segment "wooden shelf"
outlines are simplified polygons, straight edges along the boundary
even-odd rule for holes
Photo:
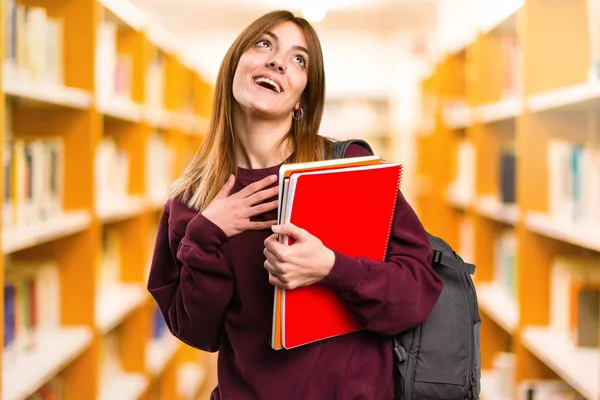
[[[101,205],[97,210],[97,214],[102,223],[106,224],[120,221],[138,216],[145,211],[146,203],[141,196],[129,196],[131,197],[120,199],[116,199],[106,204]]]
[[[169,129],[173,124],[173,120],[175,119],[174,114],[166,110],[162,109],[163,110],[146,110],[145,117],[146,122],[153,127],[160,129]]]
[[[161,196],[154,198],[150,196],[146,199],[145,204],[145,208],[152,210],[162,210],[162,209],[165,205],[165,204],[168,199],[166,196],[164,197]]]
[[[2,360],[5,366],[2,375],[3,400],[21,400],[31,395],[39,388],[57,374],[90,346],[93,336],[91,330],[85,327],[77,327],[75,328],[63,328],[50,332],[40,332],[35,335],[36,348],[29,352],[16,354],[16,364],[12,366],[12,361]],[[5,352],[4,358],[8,357]]]
[[[446,199],[448,203],[460,209],[466,209],[470,207],[473,200],[468,190],[464,190],[464,189],[458,186],[454,185],[450,185],[447,191],[446,195]]]
[[[29,101],[34,103],[38,103],[77,109],[86,109],[90,107],[92,102],[90,94],[82,90],[68,87],[33,82],[29,83],[9,81],[3,82],[3,88],[7,96]]]
[[[147,295],[142,285],[134,284],[119,284],[108,287],[100,288],[98,292],[98,298],[96,304],[96,311],[95,320],[96,326],[101,334],[105,334],[113,329],[124,320],[127,316],[144,303],[147,299]]]
[[[146,353],[146,369],[150,374],[152,376],[159,376],[165,368],[168,362],[173,358],[181,343],[168,332],[164,338],[154,339],[147,344]]]
[[[54,106],[85,110],[91,107],[92,103],[92,93],[79,89],[56,84],[51,82],[40,82],[19,78],[15,76],[4,75],[2,79],[2,89],[5,95],[17,99],[49,106]]]
[[[514,204],[507,205],[502,203],[492,196],[480,196],[476,202],[475,207],[478,214],[492,220],[511,225],[516,225],[520,217],[520,212],[518,206]]]
[[[517,331],[519,320],[519,311],[517,305],[501,287],[493,283],[482,283],[477,285],[477,292],[480,309],[485,313],[508,333],[513,334]]]
[[[480,396],[481,400],[511,400],[498,395],[497,380],[494,371],[481,371],[481,391]]]
[[[476,109],[477,120],[483,123],[490,123],[513,119],[517,118],[522,112],[523,106],[520,99],[509,99],[493,103],[480,106]]]
[[[149,379],[142,374],[130,373],[122,373],[112,379],[106,385],[101,388],[99,400],[136,400],[140,398],[146,390],[149,384]]]
[[[7,13],[8,2],[0,2],[5,41],[0,41],[1,66],[0,71],[0,125],[4,128],[0,151],[12,160],[0,181],[0,188],[10,199],[11,225],[5,214],[1,240],[0,279],[6,297],[0,314],[21,316],[0,326],[0,335],[18,342],[29,312],[37,312],[38,306],[24,308],[25,297],[14,295],[26,272],[34,279],[47,271],[55,278],[39,290],[58,290],[59,304],[53,304],[65,329],[41,335],[37,350],[25,353],[3,350],[2,399],[22,400],[27,396],[38,396],[37,390],[57,384],[66,388],[64,400],[95,399],[117,400],[124,399],[182,400],[177,397],[177,374],[190,378],[189,388],[182,390],[183,396],[197,395],[206,376],[213,376],[217,366],[203,362],[202,352],[190,348],[183,358],[185,346],[169,333],[164,340],[153,342],[149,333],[161,323],[159,316],[150,314],[154,302],[147,292],[148,267],[168,186],[181,174],[207,131],[212,110],[212,87],[181,49],[180,39],[156,23],[130,0],[37,0],[15,2],[20,11]],[[19,211],[31,192],[33,197],[31,203],[38,215],[60,208],[63,213],[33,225],[22,219],[30,215]],[[124,372],[108,383],[100,382],[106,372],[104,361]],[[25,26],[21,20],[11,21],[11,15],[32,15]],[[28,266],[27,271],[9,267],[20,262]],[[32,193],[19,179],[33,182]],[[194,359],[198,361],[195,370],[185,363]],[[165,165],[158,178],[156,164]],[[8,34],[10,26],[18,35]],[[45,31],[42,41],[35,38]],[[27,166],[31,156],[33,168]]]
[[[600,252],[600,231],[591,227],[585,227],[562,221],[555,219],[543,213],[530,212],[525,215],[525,223],[529,230],[541,235],[588,249]]]
[[[122,99],[112,99],[111,101],[99,106],[100,111],[105,117],[132,123],[138,123],[142,121],[143,113],[144,111],[141,105]]]
[[[514,30],[516,25],[516,13],[525,5],[525,0],[508,0],[500,2],[489,2],[485,4],[486,11],[477,21],[477,27],[480,32],[485,33],[495,30]]]
[[[134,6],[129,1],[115,0],[99,0],[99,3],[103,6],[117,18],[123,22],[126,25],[136,30],[143,30],[149,25],[149,19],[145,12]]]
[[[530,112],[536,113],[546,111],[579,111],[593,108],[597,108],[600,104],[600,83],[587,82],[566,87],[556,89],[530,96],[527,100],[527,107]]]
[[[449,51],[431,64],[429,73],[421,82],[423,120],[431,121],[427,138],[417,137],[417,165],[411,178],[431,181],[432,191],[416,198],[419,216],[425,227],[464,253],[477,267],[476,279],[479,305],[483,320],[480,347],[483,368],[491,369],[498,355],[509,352],[514,356],[514,388],[522,383],[553,379],[557,374],[573,388],[591,400],[599,400],[600,364],[598,345],[590,349],[575,349],[562,338],[544,328],[560,318],[569,319],[572,329],[589,329],[581,324],[578,308],[586,305],[571,303],[563,310],[550,298],[558,292],[574,294],[582,289],[572,281],[564,280],[564,287],[553,280],[555,265],[568,258],[582,268],[582,281],[596,273],[600,248],[600,226],[593,205],[600,202],[594,188],[595,155],[600,139],[600,76],[594,76],[598,63],[597,57],[598,23],[588,0],[551,1],[537,0],[509,0],[487,4],[473,13],[476,36],[459,51]],[[562,201],[567,210],[563,216],[554,215]],[[481,394],[485,400],[495,396],[492,389]],[[502,204],[500,198],[515,199],[515,204]],[[508,296],[503,287],[514,288]],[[573,163],[581,153],[580,164]]]
[[[91,222],[91,214],[86,211],[75,211],[68,212],[31,226],[9,231],[2,234],[2,249],[4,254],[9,254],[14,252],[32,247],[57,239],[80,232],[88,228]]]
[[[187,362],[180,365],[177,372],[178,376],[177,383],[178,381],[178,389],[177,391],[182,400],[194,400],[197,394],[204,383],[207,376],[206,369],[199,363]]]
[[[473,123],[474,113],[472,108],[467,106],[447,106],[444,110],[444,119],[449,128],[456,129],[461,129],[465,128],[469,126]]]
[[[568,339],[545,328],[533,327],[526,327],[521,334],[522,344],[583,396],[587,399],[599,399],[600,393],[600,352],[596,349],[575,348]]]

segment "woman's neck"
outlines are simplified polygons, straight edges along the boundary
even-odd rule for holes
[[[255,169],[265,168],[277,165],[281,163],[291,155],[291,144],[287,141],[283,142],[282,147],[277,149],[276,145],[287,135],[291,127],[291,120],[287,119],[279,120],[270,120],[258,119],[238,111],[234,117],[234,130],[237,141],[237,165],[242,168]]]

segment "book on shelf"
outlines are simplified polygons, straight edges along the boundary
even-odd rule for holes
[[[499,177],[500,201],[504,204],[516,204],[517,200],[516,191],[516,168],[517,170],[516,161],[516,154],[514,148],[514,143],[510,143],[505,145],[501,152],[499,161],[500,169]]]
[[[517,301],[518,288],[517,287],[518,282],[517,275],[517,251],[518,241],[515,231],[511,228],[505,228],[500,232],[495,240],[494,247],[494,281],[512,301]]]
[[[520,382],[517,387],[517,400],[545,400],[549,399],[556,400],[585,400],[583,396],[580,395],[564,381],[556,379],[527,379]]]
[[[593,229],[600,224],[600,212],[597,206],[600,202],[600,149],[592,143],[573,142],[563,139],[551,139],[548,144],[547,152],[548,166],[548,194],[549,214],[561,222],[583,226],[587,226]]]
[[[591,260],[587,257],[569,256],[563,255],[554,258],[551,265],[550,276],[550,328],[566,337],[576,346],[596,348],[600,345],[598,334],[600,330],[600,271],[597,267],[597,260]]]
[[[113,103],[117,100],[127,103],[132,101],[133,63],[132,56],[124,52],[119,51],[118,40],[118,32],[119,28],[116,23],[108,21],[102,21],[98,26],[97,30],[95,80],[97,89],[96,93],[98,104],[101,109]],[[154,91],[151,95],[156,95]],[[150,88],[155,91],[155,88]]]
[[[5,0],[5,16],[6,28],[4,70],[5,78],[14,81],[27,81],[41,83],[49,83],[59,85],[63,84],[63,20],[49,15],[45,8],[37,6],[26,6],[15,0]]]
[[[164,136],[159,132],[155,130],[150,135],[146,144],[146,158],[145,162],[146,174],[146,186],[148,189],[147,194],[152,201],[163,202],[168,198],[170,184],[173,179],[174,173],[174,168],[176,155],[173,149],[168,144]]]
[[[107,135],[101,139],[95,154],[94,167],[94,174],[96,193],[96,205],[99,210],[105,209],[109,209],[118,202],[129,197],[129,190],[131,162],[130,157],[124,149],[118,146],[117,141],[112,137]]]
[[[20,356],[36,349],[36,333],[40,334],[60,328],[60,283],[59,268],[55,261],[51,260],[43,261],[16,261],[12,260],[7,266],[4,285],[4,341],[3,345],[4,359],[3,368],[11,368],[15,361],[19,360]]]
[[[8,231],[32,226],[43,222],[62,213],[63,169],[63,142],[61,138],[55,137],[27,139],[10,139],[4,142],[3,155],[3,174],[4,178],[3,201],[3,230]]]
[[[383,162],[380,157],[373,156],[309,163],[284,165],[280,170],[280,203],[278,219],[280,224],[291,223],[306,230],[320,239],[325,246],[351,257],[364,257],[378,261],[385,259],[394,212],[402,174],[401,164]],[[345,306],[342,300],[332,291],[318,284],[287,290],[275,288],[271,345],[275,349],[288,349],[325,339],[362,330],[363,326]],[[278,239],[284,244],[293,246],[294,238],[282,234]]]

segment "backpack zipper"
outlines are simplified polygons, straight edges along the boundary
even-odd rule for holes
[[[467,383],[469,390],[463,399],[473,399],[473,390],[476,383],[475,373],[474,372],[475,366],[473,365],[474,361],[474,351],[473,346],[475,339],[474,329],[471,326],[471,340],[469,344],[469,371],[467,377],[468,381]],[[467,289],[465,295],[466,299],[471,305],[470,309],[471,313],[471,324],[474,325],[478,311],[478,303],[472,281],[463,273],[461,273],[461,279],[466,283]],[[458,259],[464,262],[460,256],[442,239],[437,237],[432,237],[435,242],[441,246],[445,251],[450,252]]]
[[[473,377],[473,371],[474,353],[473,344],[475,339],[474,334],[473,328],[471,325],[471,339],[469,342],[469,362],[467,378],[467,383],[468,391],[464,398],[468,399],[472,398],[473,384],[472,385]],[[461,273],[461,278],[464,283],[463,287],[466,286],[465,295],[467,301],[472,305],[473,303],[471,297],[472,293],[468,279],[465,274]],[[474,317],[473,308],[471,305],[470,310],[470,319],[472,326],[474,323]]]

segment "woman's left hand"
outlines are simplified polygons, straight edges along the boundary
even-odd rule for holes
[[[320,281],[328,275],[334,264],[335,258],[333,251],[329,249],[316,237],[305,230],[292,224],[274,225],[271,230],[276,233],[266,238],[264,253],[267,258],[264,265],[269,273],[269,282],[274,285],[283,289],[293,289],[314,284]],[[295,242],[291,245],[286,245],[278,242],[277,234],[291,236]]]

